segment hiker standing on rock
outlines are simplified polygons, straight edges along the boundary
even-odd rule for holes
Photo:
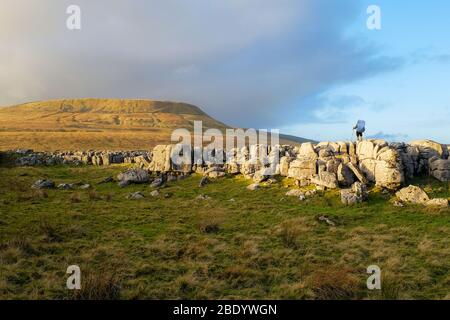
[[[353,129],[356,130],[357,141],[362,141],[363,139],[363,134],[365,131],[365,121],[363,120],[358,120],[357,123]]]

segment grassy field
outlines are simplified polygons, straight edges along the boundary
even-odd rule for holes
[[[117,165],[109,167],[68,167],[0,168],[0,299],[81,299],[85,298],[140,299],[355,299],[450,299],[450,210],[410,206],[398,208],[390,204],[391,195],[371,190],[369,202],[349,208],[341,205],[337,191],[329,191],[303,202],[284,196],[292,181],[285,179],[256,191],[245,190],[250,182],[236,176],[218,180],[202,188],[198,187],[199,175],[170,183],[160,191],[161,197],[150,197],[150,185],[134,185],[121,189],[114,183],[99,185],[95,184],[107,176],[114,176],[126,167]],[[37,178],[51,178],[57,183],[88,182],[94,187],[90,190],[33,190],[29,187]],[[73,264],[79,265],[82,273],[82,290],[75,293],[66,289],[66,267]],[[449,185],[424,178],[413,182],[424,187],[431,196],[450,197]],[[382,273],[382,290],[369,291],[366,287],[366,268],[373,264],[380,266]],[[140,200],[128,200],[125,195],[134,191],[142,191],[146,197]],[[317,220],[319,215],[326,215],[337,224],[333,227]],[[210,196],[208,200],[196,199],[199,194]]]

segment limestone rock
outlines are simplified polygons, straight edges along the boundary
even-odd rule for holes
[[[313,160],[309,159],[297,159],[293,161],[290,164],[288,172],[288,177],[293,178],[299,180],[312,178],[316,173],[317,169],[316,168],[316,159]]]
[[[313,143],[307,142],[306,143],[302,143],[298,152],[298,153],[297,157],[300,158],[306,159],[315,160],[319,157],[318,156],[312,144]]]
[[[207,200],[211,199],[210,197],[206,195],[201,194],[195,198],[198,200]]]
[[[144,195],[139,191],[131,193],[127,197],[127,199],[136,200],[144,198]]]
[[[161,187],[164,183],[164,180],[162,176],[160,177],[158,177],[153,180],[150,186],[153,188],[157,188]]]
[[[119,181],[119,186],[123,187],[129,184],[134,183],[136,184],[145,183],[149,182],[150,178],[150,177],[147,171],[143,169],[131,169],[124,172],[120,173],[119,173],[117,177]]]
[[[427,194],[420,188],[416,186],[411,185],[407,187],[400,190],[395,194],[400,201],[415,204],[424,204],[428,202],[430,200]]]
[[[259,185],[258,183],[254,183],[252,184],[248,186],[247,185],[247,189],[251,191],[255,191],[255,190],[259,189]]]
[[[439,159],[438,157],[434,157],[430,159],[429,160],[429,164],[430,174],[437,179],[443,182],[447,182],[450,181],[450,159]]]
[[[69,190],[73,189],[73,184],[62,183],[58,185],[57,188],[60,189],[65,190]]]
[[[149,194],[153,197],[158,197],[160,194],[158,190],[154,190]]]
[[[289,190],[285,195],[291,197],[300,197],[302,194],[304,197],[304,193],[301,190],[297,189],[291,189],[293,190]]]
[[[427,160],[435,156],[436,156],[443,159],[447,159],[449,155],[449,152],[447,147],[434,141],[428,140],[417,140],[409,143],[410,145],[415,146],[419,149],[420,157]]]
[[[449,202],[448,199],[442,198],[434,198],[436,199],[432,199],[426,202],[425,205],[431,207],[441,207],[446,208],[449,206]]]
[[[351,186],[354,182],[355,180],[355,176],[351,169],[350,169],[348,165],[341,163],[340,163],[337,170],[337,178],[340,185],[347,186]]]
[[[280,165],[279,169],[281,177],[282,176],[288,176],[289,168],[290,161],[291,163],[293,159],[292,157],[283,156],[280,160]]]
[[[148,169],[151,171],[156,172],[167,172],[171,170],[171,156],[172,146],[170,145],[158,145],[153,148],[152,155],[152,160]]]
[[[36,189],[50,189],[55,187],[55,183],[51,180],[46,179],[43,179],[35,181],[31,187],[31,188]]]
[[[347,164],[348,168],[351,170],[358,180],[362,183],[366,183],[367,181],[367,180],[360,170],[351,162]]]
[[[328,188],[333,189],[338,188],[338,183],[336,175],[332,173],[324,171],[315,176],[311,179],[311,183]]]
[[[341,190],[341,202],[346,205],[352,205],[366,201],[368,197],[367,189],[365,185],[359,182],[355,182],[352,186],[352,188],[350,189],[345,189]]]

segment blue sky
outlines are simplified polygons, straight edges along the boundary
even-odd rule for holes
[[[0,106],[38,100],[92,97],[115,98],[141,98],[183,101],[198,105],[209,114],[230,125],[263,129],[279,129],[284,133],[320,140],[351,139],[351,127],[360,118],[366,120],[368,136],[405,141],[428,138],[450,144],[450,57],[449,24],[450,2],[445,0],[418,1],[396,0],[224,0],[209,1],[199,0],[59,0],[1,0],[0,8]],[[72,4],[80,5],[82,30],[71,31],[66,28],[66,8]],[[381,7],[382,29],[377,32],[366,29],[367,7],[373,4]]]
[[[397,69],[374,76],[333,87],[324,94],[331,100],[325,110],[318,111],[318,123],[302,124],[284,127],[284,130],[294,134],[306,132],[319,139],[332,139],[336,134],[343,139],[351,138],[350,125],[359,118],[367,120],[368,135],[393,140],[406,141],[414,139],[432,138],[446,143],[450,143],[450,18],[450,2],[442,0],[428,1],[362,1],[360,14],[345,32],[350,36],[376,46],[381,54],[402,59]],[[382,30],[368,31],[365,25],[367,17],[363,9],[371,4],[376,4],[381,8],[382,18]],[[333,122],[320,123],[320,120],[332,117],[333,111],[336,115]],[[347,96],[347,104],[338,102]]]

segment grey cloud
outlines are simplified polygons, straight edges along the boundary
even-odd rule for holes
[[[72,1],[47,1],[3,0],[0,6],[0,59],[5,62],[0,71],[0,104],[10,104],[28,101],[66,97],[99,97],[142,98],[186,101],[197,105],[220,120],[233,125],[263,128],[317,120],[316,111],[325,108],[320,95],[334,86],[396,69],[404,63],[400,59],[381,56],[376,48],[363,45],[342,35],[357,14],[364,14],[366,10],[353,2],[345,0],[279,0],[275,1],[235,0],[205,2],[201,0],[144,1],[78,0],[82,13],[82,31],[70,31],[65,28],[65,9]],[[343,99],[334,103],[341,108],[357,102]]]

